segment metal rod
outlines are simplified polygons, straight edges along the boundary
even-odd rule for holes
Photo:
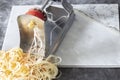
[[[44,1],[42,8],[41,6],[41,11],[43,11],[46,6],[49,2],[51,0],[45,0],[45,3]],[[51,1],[58,2],[56,1],[61,2],[61,0],[60,0],[53,0]]]
[[[42,8],[41,6],[41,11],[43,11],[46,6],[49,2],[49,0],[45,0],[45,3],[44,1]]]

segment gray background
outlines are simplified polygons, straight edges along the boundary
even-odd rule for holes
[[[68,80],[66,79],[71,80],[120,80],[120,69],[118,68],[110,68],[112,69],[108,68],[60,68],[61,73],[62,71],[62,76],[57,80]],[[26,4],[28,5],[41,4],[41,2],[45,1],[43,0],[0,0],[0,49],[1,49],[4,37],[6,31],[6,27],[8,22],[11,9],[12,5],[26,5]],[[105,3],[109,4],[112,3],[116,3],[120,4],[120,0],[68,0],[70,3],[75,4],[100,4]]]

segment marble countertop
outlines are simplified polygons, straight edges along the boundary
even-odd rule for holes
[[[120,78],[120,69],[116,69],[112,68],[113,69],[107,68],[108,69],[101,68],[103,69],[99,68],[90,68],[92,69],[88,68],[60,68],[61,73],[62,71],[62,75],[59,80],[68,80],[66,79],[73,80],[119,80]],[[4,37],[6,31],[6,27],[8,23],[9,18],[12,5],[26,5],[27,3],[27,5],[42,4],[40,3],[44,1],[42,0],[10,0],[12,1],[6,0],[0,0],[0,49],[1,49]],[[72,1],[74,0],[69,0],[70,3],[77,4],[86,4],[93,3],[91,4],[95,3],[94,4],[98,3],[96,4],[106,3],[110,4],[111,3],[120,3],[120,1],[118,0],[76,0]]]

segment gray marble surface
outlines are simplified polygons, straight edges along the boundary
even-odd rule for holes
[[[119,67],[118,69],[112,68],[113,69],[108,68],[104,69],[106,68],[103,69],[99,68],[96,69],[96,68],[89,69],[91,68],[60,68],[61,72],[62,70],[62,76],[57,80],[68,80],[66,79],[71,80],[120,80],[120,71]],[[43,0],[0,0],[0,49],[1,47],[3,42],[5,31],[6,33],[6,28],[8,21],[11,9],[11,6],[14,5],[26,5],[41,4],[41,2],[45,1]],[[74,4],[86,4],[93,3],[91,4],[95,3],[93,4],[109,3],[107,4],[114,3],[119,3],[120,5],[120,0],[70,0],[68,1]]]
[[[89,17],[97,21],[98,22],[102,23],[103,24],[107,27],[117,29],[115,30],[119,30],[119,17],[118,8],[118,4],[81,4],[79,8],[80,12],[81,10],[82,12],[83,13]]]

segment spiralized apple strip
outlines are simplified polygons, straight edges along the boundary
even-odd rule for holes
[[[39,27],[34,26],[36,27],[33,28],[34,36],[31,46],[29,50],[30,53],[37,53],[38,55],[38,53],[43,56],[45,56],[45,53],[44,55],[45,51],[45,44],[43,40],[41,38],[41,34],[40,36],[41,32],[38,28]]]
[[[37,56],[38,55],[25,53],[21,50],[23,49],[18,48],[14,48],[10,50],[5,52],[6,51],[0,51],[0,80],[50,80],[55,79],[58,73],[58,69],[56,65],[56,63],[52,63],[50,57],[49,57],[45,59],[43,57],[42,61],[38,62],[36,61],[40,58],[42,58]],[[52,56],[51,58],[57,58],[56,56]],[[58,58],[59,60],[59,57]]]

